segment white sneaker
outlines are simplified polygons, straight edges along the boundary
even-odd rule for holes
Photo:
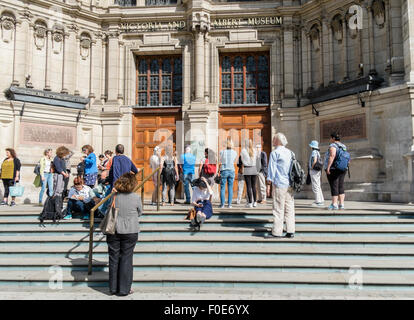
[[[232,207],[232,205],[228,205],[228,208],[231,209]]]
[[[246,203],[246,208],[252,208],[253,206],[253,204],[251,203]]]
[[[236,202],[236,204],[240,204],[241,202],[242,201],[237,199]]]
[[[254,202],[253,205],[253,207],[257,207],[257,202]]]

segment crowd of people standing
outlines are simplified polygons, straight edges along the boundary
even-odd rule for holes
[[[237,204],[241,203],[244,190],[246,188],[246,208],[254,208],[272,198],[273,226],[268,238],[283,238],[284,223],[287,231],[284,237],[291,238],[295,235],[295,225],[294,188],[292,184],[292,169],[296,160],[293,152],[287,148],[288,141],[283,133],[278,133],[272,140],[273,150],[268,157],[259,143],[255,145],[251,139],[246,139],[243,143],[240,154],[236,153],[232,140],[228,139],[224,148],[217,157],[213,150],[206,148],[196,171],[196,159],[190,146],[186,146],[184,153],[179,157],[171,144],[163,150],[156,146],[149,162],[151,170],[160,169],[160,182],[155,174],[152,178],[154,188],[151,203],[156,205],[158,182],[162,190],[162,205],[175,205],[178,184],[183,183],[186,204],[192,205],[189,212],[190,228],[198,231],[203,223],[213,216],[213,185],[218,184],[220,191],[220,208],[232,208],[233,198],[233,186],[237,169]],[[139,171],[134,164],[124,153],[124,145],[118,144],[115,149],[115,155],[109,150],[97,157],[91,145],[86,145],[81,148],[83,155],[77,167],[77,173],[72,186],[68,191],[68,186],[71,169],[70,160],[74,153],[64,146],[58,147],[54,158],[52,149],[46,148],[35,169],[36,177],[34,185],[41,188],[39,194],[39,204],[43,204],[43,198],[46,191],[47,197],[44,207],[53,199],[58,198],[62,199],[67,198],[67,206],[63,219],[71,219],[74,212],[80,213],[83,219],[88,219],[92,208],[102,199],[115,191],[112,201],[107,201],[99,207],[98,212],[103,217],[109,206],[117,207],[119,211],[115,234],[107,236],[109,256],[109,285],[111,294],[124,296],[130,294],[133,274],[132,261],[134,248],[138,239],[139,227],[138,217],[142,214],[142,204],[140,196],[134,192],[137,185],[136,175]],[[316,199],[312,206],[324,207],[324,198],[321,186],[322,172],[325,170],[331,191],[332,201],[327,210],[345,210],[344,181],[350,158],[345,145],[341,143],[339,134],[332,132],[329,146],[322,161],[318,140],[309,144],[311,151],[308,163],[309,179]],[[8,205],[8,201],[10,188],[20,181],[21,163],[14,149],[8,148],[6,152],[6,159],[2,162],[0,175],[4,188],[4,198],[0,205]],[[15,205],[15,197],[12,195],[11,206]],[[62,202],[53,207],[63,206]]]

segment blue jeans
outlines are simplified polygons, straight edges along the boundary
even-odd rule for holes
[[[191,182],[193,177],[193,174],[185,174],[183,177],[183,181],[185,193],[185,201],[186,203],[190,203],[191,202],[190,185]]]
[[[105,215],[107,210],[108,210],[108,206],[111,204],[111,200],[108,200],[98,208],[99,211],[104,215]],[[106,187],[106,191],[104,197],[102,199],[106,198],[112,191],[112,185],[111,187],[110,185]]]
[[[92,209],[94,205],[94,201],[89,201],[91,202],[86,203],[82,201],[73,199],[69,199],[68,201],[67,208],[67,215],[72,215],[72,211],[78,212],[82,214],[85,216],[90,214],[90,210]]]
[[[50,197],[53,196],[53,174],[51,173],[44,173],[44,177],[45,179],[43,182],[41,179],[41,190],[39,196],[39,203],[41,203],[43,199],[43,197],[46,187],[50,188],[49,189],[49,195]]]
[[[228,205],[231,205],[233,196],[233,185],[235,176],[235,172],[230,170],[223,170],[225,171],[221,171],[220,175],[221,177],[220,190],[220,196],[221,206],[224,206],[225,202],[225,190],[226,184],[227,182],[228,192]]]

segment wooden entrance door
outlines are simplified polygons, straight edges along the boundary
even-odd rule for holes
[[[271,120],[268,108],[261,108],[255,111],[248,111],[245,109],[241,109],[237,111],[230,108],[224,108],[220,111],[219,120],[219,150],[225,149],[226,138],[231,136],[235,149],[239,157],[245,139],[252,139],[254,146],[258,144],[262,144],[263,151],[265,151],[268,157],[272,149],[271,142]],[[233,188],[234,194],[234,200],[237,196],[237,177],[238,169],[236,165],[236,174]]]
[[[157,113],[153,109],[152,114],[136,113],[133,118],[133,144],[132,157],[137,168],[144,168],[144,173],[145,177],[152,172],[150,165],[150,158],[153,154],[154,146],[160,146],[163,150],[165,144],[172,143],[175,149],[176,145],[176,121],[181,120],[181,111],[177,110],[173,113]],[[145,184],[145,193],[148,199],[152,193],[154,189],[152,181],[150,181]],[[141,181],[141,175],[139,175],[139,181]]]

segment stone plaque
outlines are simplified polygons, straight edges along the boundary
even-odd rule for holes
[[[47,124],[43,124],[27,122],[22,122],[20,130],[20,143],[24,145],[31,145],[54,146],[64,145],[69,148],[76,146],[76,127],[53,125]]]
[[[337,132],[341,135],[341,140],[360,139],[366,138],[366,118],[365,114],[360,114],[351,116],[339,118],[328,120],[324,120],[320,122],[320,132],[321,142],[328,142],[330,138],[330,134],[333,132]]]

